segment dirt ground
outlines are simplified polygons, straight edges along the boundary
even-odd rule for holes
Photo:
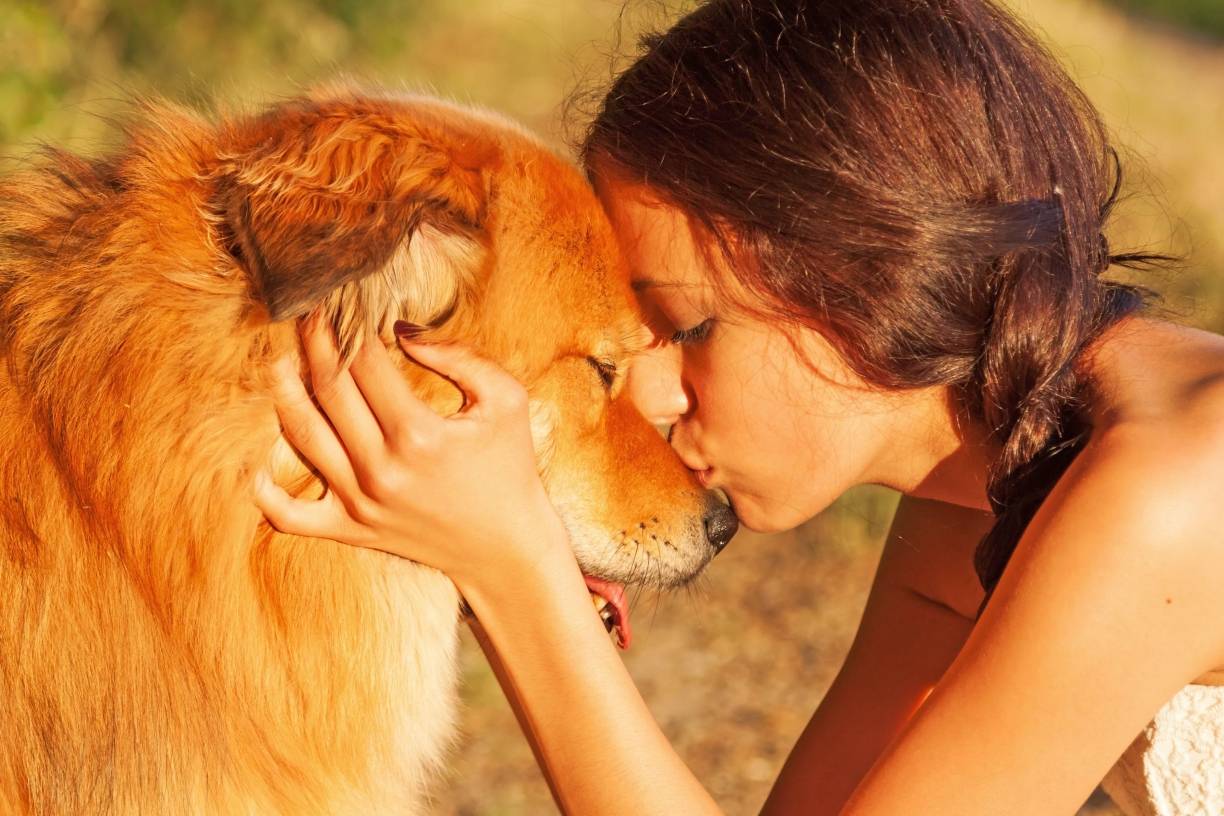
[[[874,571],[896,496],[880,489],[860,489],[800,530],[770,537],[741,532],[694,590],[668,596],[637,598],[632,611],[636,639],[625,660],[647,702],[676,748],[730,816],[757,813],[792,744],[833,679],[850,644]],[[469,635],[464,642],[464,738],[456,753],[450,785],[441,787],[433,812],[437,816],[519,816],[557,812],[498,685]],[[1081,816],[1119,814],[1099,793],[1081,812]]]

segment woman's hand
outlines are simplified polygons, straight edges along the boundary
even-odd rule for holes
[[[315,394],[327,418],[313,404],[291,358],[278,360],[275,399],[286,437],[326,480],[328,491],[319,501],[293,499],[262,470],[256,477],[256,503],[278,531],[382,550],[437,568],[447,574],[463,592],[482,575],[503,577],[526,568],[565,539],[564,526],[549,502],[536,469],[525,388],[498,366],[458,347],[400,342],[412,358],[455,383],[465,393],[465,408],[443,419],[414,395],[380,342],[365,342],[348,370],[341,370],[333,334],[315,314],[300,327]]]
[[[312,320],[302,330],[316,396],[331,423],[314,407],[292,361],[282,361],[275,395],[286,436],[326,479],[329,491],[318,501],[293,500],[264,473],[257,481],[257,503],[278,530],[384,550],[445,571],[469,601],[482,626],[476,629],[530,738],[564,813],[718,813],[717,809],[658,729],[595,614],[560,520],[547,498],[535,466],[526,395],[521,385],[496,366],[457,348],[401,343],[414,359],[453,381],[468,397],[463,411],[442,419],[413,395],[380,343],[364,346],[348,371],[338,371],[338,354],[329,332]]]

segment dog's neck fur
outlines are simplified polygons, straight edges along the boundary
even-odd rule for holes
[[[0,692],[9,703],[0,733],[0,777],[27,780],[14,810],[45,806],[56,812],[93,812],[128,807],[134,812],[387,812],[408,809],[441,756],[451,730],[457,599],[453,586],[438,573],[377,553],[283,535],[270,529],[251,500],[250,477],[271,453],[277,479],[301,495],[317,495],[322,486],[294,456],[286,456],[265,376],[275,355],[297,352],[294,328],[261,324],[246,283],[194,222],[129,223],[132,208],[181,213],[140,188],[120,189],[106,167],[61,155],[49,170],[15,179],[0,215],[4,233],[29,239],[0,247],[1,421],[5,507],[0,523],[0,591],[6,599]],[[171,191],[203,206],[205,191],[187,175]]]

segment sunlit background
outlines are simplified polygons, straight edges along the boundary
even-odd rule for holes
[[[252,109],[338,72],[392,86],[426,90],[513,114],[561,145],[580,130],[585,107],[564,102],[606,83],[615,58],[632,54],[638,31],[672,20],[679,6],[660,2],[593,0],[213,0],[53,0],[37,3],[0,1],[0,171],[19,163],[40,140],[88,153],[103,151],[114,133],[107,121],[135,93],[159,93],[207,109],[219,104]],[[791,745],[838,669],[853,633],[896,496],[880,489],[860,489],[793,534],[766,537],[741,534],[718,560],[699,587],[675,596],[638,598],[633,617],[636,641],[626,660],[654,712],[678,749],[729,814],[755,814]],[[1184,268],[1145,281],[1165,295],[1165,309],[1178,320],[1219,331],[1224,322],[1224,0],[1015,0],[1014,8],[1040,31],[1102,109],[1124,151],[1130,195],[1110,236],[1113,249],[1154,248],[1185,256]],[[438,787],[436,814],[502,815],[548,813],[553,805],[495,681],[471,641],[464,642],[464,733],[449,782]],[[1115,813],[1099,793],[1082,812]]]

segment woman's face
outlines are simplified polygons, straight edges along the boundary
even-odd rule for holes
[[[922,478],[897,465],[931,446],[914,399],[868,387],[819,333],[807,328],[793,329],[794,344],[778,326],[740,313],[716,297],[707,264],[681,211],[662,203],[645,188],[603,178],[595,186],[616,231],[655,340],[651,349],[632,363],[628,388],[639,409],[654,423],[672,425],[671,443],[684,462],[708,487],[724,489],[744,526],[760,531],[786,530],[817,514],[852,485],[875,482],[905,489],[905,482]],[[929,416],[930,401],[926,399],[922,416]]]

